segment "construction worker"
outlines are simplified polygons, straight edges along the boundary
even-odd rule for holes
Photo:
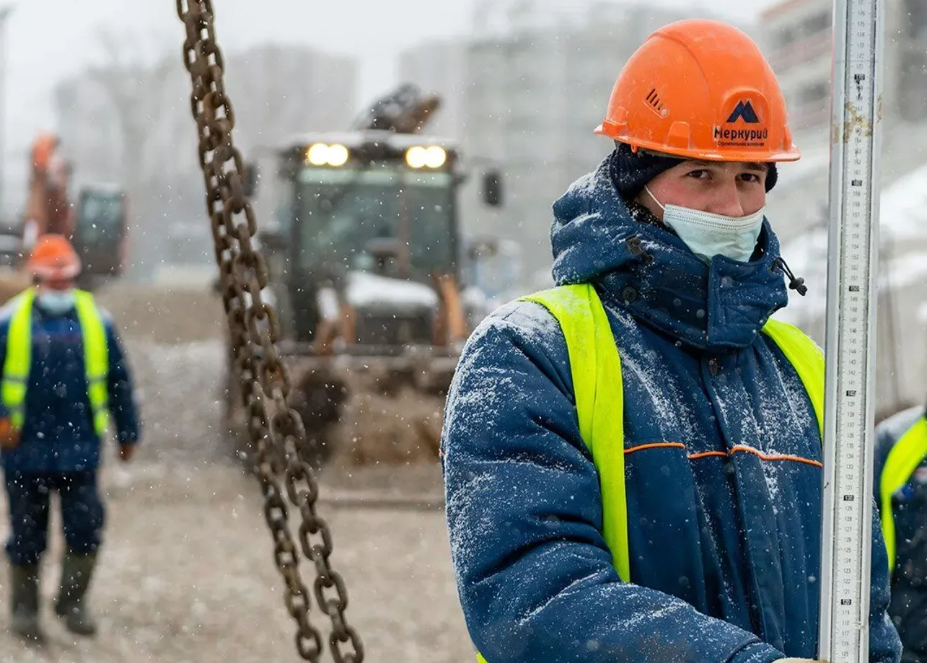
[[[770,317],[788,302],[787,289],[806,290],[780,257],[779,242],[764,214],[766,197],[777,181],[777,162],[796,160],[784,99],[769,65],[749,36],[723,23],[690,19],[660,28],[635,52],[618,77],[599,133],[615,141],[616,148],[594,172],[578,180],[554,205],[552,236],[554,289],[505,305],[484,321],[467,342],[448,397],[442,446],[448,527],[461,605],[475,647],[488,663],[648,662],[755,663],[816,659],[821,568],[823,352],[798,329]],[[870,662],[895,663],[901,658],[898,635],[887,615],[888,595],[886,553],[877,524],[872,539]]]
[[[39,643],[45,639],[39,620],[40,561],[46,549],[50,492],[58,492],[66,546],[55,610],[71,633],[92,636],[97,627],[85,601],[104,527],[104,507],[97,487],[97,470],[110,414],[114,422],[120,460],[131,459],[139,434],[129,369],[112,321],[95,303],[93,296],[73,287],[82,265],[69,241],[60,235],[42,235],[26,264],[36,283],[0,309],[0,450],[10,513],[10,535],[5,548],[11,565],[11,630]]]
[[[876,429],[876,472],[874,485],[876,502],[879,506],[884,536],[888,553],[888,567],[891,572],[891,599],[889,614],[898,630],[904,647],[902,663],[927,663],[927,558],[927,542],[925,538],[925,515],[927,511],[927,408],[918,405],[898,413],[882,422]]]

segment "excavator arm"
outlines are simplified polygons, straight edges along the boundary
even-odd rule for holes
[[[435,94],[423,94],[418,87],[412,84],[403,84],[395,90],[377,100],[355,120],[352,129],[359,130],[381,130],[404,134],[419,134],[440,105],[440,97]]]

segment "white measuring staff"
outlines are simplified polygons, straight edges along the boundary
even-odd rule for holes
[[[831,663],[862,663],[869,660],[869,602],[871,559],[876,306],[882,98],[883,0],[834,0],[834,53],[830,180],[830,216],[827,297],[824,506],[822,534],[821,602],[818,658]]]

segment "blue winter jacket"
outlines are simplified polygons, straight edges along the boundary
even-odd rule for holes
[[[774,264],[780,245],[766,222],[753,261],[741,264],[720,256],[705,266],[676,236],[654,225],[635,222],[616,192],[604,165],[579,181],[554,205],[553,245],[555,282],[561,284],[592,281],[603,299],[622,359],[631,585],[620,581],[602,534],[602,508],[597,473],[579,433],[567,349],[557,321],[541,306],[525,302],[506,305],[486,320],[468,341],[448,398],[443,446],[448,526],[461,604],[472,640],[489,663],[588,662],[768,663],[784,656],[815,658],[818,626],[822,492],[821,441],[812,407],[797,374],[776,346],[758,332],[769,316],[788,302],[783,276]],[[876,522],[872,544],[871,662],[898,662],[900,641],[885,612],[889,599],[884,545]]]
[[[46,314],[38,301],[33,305],[32,358],[21,440],[16,449],[2,452],[2,466],[7,471],[42,472],[59,472],[91,470],[99,466],[101,441],[94,430],[85,374],[81,331],[75,309],[60,317]],[[110,410],[117,444],[133,444],[139,440],[139,429],[129,368],[111,318],[103,311],[109,359],[108,389]],[[0,308],[0,373],[4,363],[12,306]],[[0,417],[10,416],[0,403]]]

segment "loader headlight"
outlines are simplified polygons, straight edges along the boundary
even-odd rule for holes
[[[427,152],[425,148],[420,146],[416,146],[408,149],[406,153],[406,163],[412,168],[419,169],[425,166],[427,161]]]
[[[442,148],[438,146],[431,146],[426,149],[425,162],[429,168],[439,168],[445,164],[447,157],[446,151]]]
[[[348,150],[345,146],[338,144],[329,145],[322,143],[313,144],[307,151],[306,156],[306,160],[310,165],[319,166],[329,165],[339,167],[346,164],[350,155]]]
[[[328,152],[328,164],[334,166],[339,167],[344,165],[348,161],[349,155],[349,151],[345,146],[338,144],[334,145],[330,145]]]
[[[446,150],[439,146],[415,146],[410,148],[406,152],[406,162],[411,168],[418,169],[426,167],[434,169],[439,168],[445,164],[447,160],[447,155]]]

